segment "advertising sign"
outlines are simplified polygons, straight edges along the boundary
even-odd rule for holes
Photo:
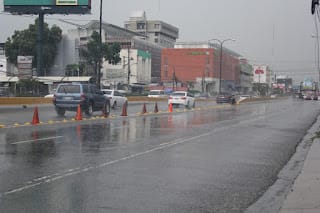
[[[31,77],[32,75],[32,61],[33,57],[31,56],[18,56],[17,59],[17,64],[19,73],[19,77],[22,79],[26,79]]]
[[[253,68],[253,82],[256,83],[268,83],[266,82],[267,70],[267,66],[265,65],[254,65]]]
[[[56,0],[56,5],[60,5],[58,6],[65,5],[78,5],[78,0]]]
[[[85,14],[91,12],[91,0],[4,0],[4,11],[6,12],[22,14],[37,14],[41,13],[48,14]]]

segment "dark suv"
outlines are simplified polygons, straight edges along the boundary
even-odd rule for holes
[[[66,111],[77,111],[79,104],[83,113],[84,111],[86,115],[91,115],[95,111],[103,111],[107,116],[110,112],[110,100],[104,96],[103,92],[98,89],[96,85],[92,84],[76,83],[63,83],[59,84],[54,95],[53,99],[53,103],[56,111],[59,116],[64,116]]]

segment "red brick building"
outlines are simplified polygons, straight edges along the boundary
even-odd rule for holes
[[[212,48],[171,48],[169,49],[162,49],[161,60],[161,82],[171,84],[174,78],[183,85],[188,85],[190,89],[195,89],[204,92],[209,92],[213,94],[218,92],[220,73],[220,49]],[[236,84],[240,82],[240,73],[238,56],[236,56],[229,51],[224,49],[223,51],[222,64],[222,73],[221,77],[222,81],[222,87],[226,89],[231,88],[235,88]]]

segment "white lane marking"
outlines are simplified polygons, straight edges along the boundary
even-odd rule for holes
[[[212,132],[208,132],[206,133],[193,137],[178,139],[176,139],[172,141],[163,143],[151,149],[141,152],[124,157],[119,159],[110,161],[94,166],[89,166],[84,168],[80,168],[78,167],[73,169],[69,169],[61,173],[57,173],[52,175],[40,177],[35,179],[32,181],[27,183],[27,185],[2,193],[0,193],[0,198],[4,196],[19,192],[38,186],[38,185],[53,182],[66,177],[79,174],[82,173],[96,169],[102,168],[108,166],[124,161],[128,160],[144,155],[148,154],[155,151],[161,150],[172,147],[173,146],[191,141],[196,139],[202,137],[212,134]]]
[[[56,137],[51,137],[36,139],[30,140],[20,141],[12,143],[11,143],[12,145],[17,144],[30,143],[40,141],[42,141],[61,138],[65,137],[63,136],[54,136]]]

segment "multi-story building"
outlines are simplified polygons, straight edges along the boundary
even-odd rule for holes
[[[271,92],[272,76],[272,72],[269,66],[267,65],[253,65],[253,82],[255,89],[259,94],[260,95],[267,95]]]
[[[220,74],[220,46],[206,42],[178,42],[174,48],[163,49],[162,54],[161,77],[161,81],[168,84],[175,80],[193,87],[192,89],[198,90],[203,92],[207,92],[213,95],[219,92]],[[239,54],[236,53],[226,48],[223,48],[222,56],[221,77],[221,91],[230,92],[236,90],[240,83]]]
[[[105,87],[116,88],[116,84],[147,84],[151,83],[151,54],[145,51],[134,49],[122,49],[120,52],[121,62],[115,65],[109,64],[108,62],[104,62],[102,73],[102,82]]]
[[[136,11],[138,12],[133,12],[128,21],[125,22],[125,29],[135,32],[139,33],[141,35],[147,40],[155,43],[165,48],[173,48],[176,41],[179,36],[179,29],[167,23],[157,20],[147,20],[146,13],[143,11]]]
[[[253,68],[251,64],[248,63],[247,59],[243,58],[240,58],[240,85],[238,91],[242,94],[247,94],[251,92],[252,88],[253,76],[253,71],[252,73]]]
[[[111,43],[119,43],[123,52],[128,52],[134,54],[134,52],[147,52],[151,59],[151,77],[145,79],[149,79],[143,83],[150,83],[149,78],[152,81],[159,81],[160,77],[160,69],[161,51],[161,47],[154,43],[144,40],[142,36],[138,33],[130,31],[126,29],[110,24],[106,23],[102,23],[102,42]],[[83,48],[87,43],[90,39],[91,36],[94,31],[99,31],[99,21],[92,21],[85,25],[77,25],[76,29],[69,30],[67,35],[65,35],[61,43],[59,50],[59,54],[56,60],[56,66],[53,67],[53,75],[64,75],[64,70],[67,64],[77,64],[84,59],[81,57],[79,49]],[[142,76],[141,72],[145,72],[146,69],[139,70],[144,66],[137,64],[137,70],[138,75]],[[109,76],[107,67],[103,67],[102,72]],[[87,67],[88,70],[94,69],[91,67]],[[113,68],[109,66],[111,73]],[[135,80],[132,80],[131,83],[135,82]],[[137,60],[136,63],[140,63]],[[90,72],[94,72],[93,70]]]

